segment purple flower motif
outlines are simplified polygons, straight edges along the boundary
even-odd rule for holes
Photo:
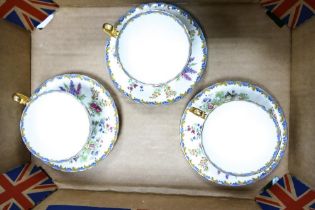
[[[59,86],[60,90],[68,92],[71,94],[80,98],[83,97],[82,100],[85,96],[84,95],[80,96],[81,92],[81,87],[82,87],[80,83],[77,86],[77,88],[72,80],[71,79],[70,82],[70,86],[67,86],[65,83],[64,86],[60,86],[60,88]]]
[[[76,94],[79,95],[80,95],[81,88],[81,84],[79,83],[76,90]]]
[[[187,66],[184,68],[184,72],[187,73],[196,73],[196,71],[191,68],[192,67]]]
[[[185,72],[185,71],[180,74],[186,79],[190,81],[191,79],[191,77],[187,74]]]
[[[208,109],[211,110],[215,107],[210,103],[208,105]]]
[[[139,86],[137,83],[133,82],[131,82],[127,88],[129,90],[130,90],[131,93],[132,91],[137,89]],[[143,91],[143,87],[141,85],[140,87],[140,91]]]
[[[74,84],[72,80],[70,82],[70,87],[69,92],[73,95],[77,95],[76,92]]]
[[[193,69],[192,70],[190,63],[194,60],[193,56],[192,58],[190,58],[188,62],[189,62],[188,66],[186,66],[181,74],[185,79],[190,81],[192,80],[190,76],[188,75],[190,74],[194,74],[198,72],[196,71]]]
[[[100,106],[93,102],[90,104],[90,108],[96,112],[96,113],[100,113],[102,110]]]

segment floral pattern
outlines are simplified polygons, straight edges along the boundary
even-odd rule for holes
[[[198,166],[202,168],[202,170],[207,171],[208,169],[208,159],[206,157],[202,157],[200,161],[199,162]]]
[[[138,87],[141,92],[145,90],[143,90],[143,85],[139,85],[138,82],[133,79],[129,79],[128,83],[129,83],[128,87],[127,88],[129,91],[130,94],[132,91],[137,89]]]
[[[181,74],[182,77],[189,81],[193,80],[192,79],[190,74],[195,74],[198,72],[192,68],[192,67],[196,65],[196,64],[197,63],[193,62],[195,58],[193,57],[189,58],[189,60],[187,66],[186,66]],[[180,77],[178,77],[177,79],[178,81]]]
[[[124,71],[116,52],[117,42],[119,38],[109,38],[106,43],[106,49],[105,58],[110,75],[115,87],[121,91],[126,96],[130,98],[137,103],[142,103],[152,105],[170,104],[183,98],[187,94],[191,92],[195,84],[200,81],[202,75],[206,68],[208,52],[207,47],[206,40],[201,29],[195,20],[185,11],[171,4],[157,3],[151,3],[147,4],[143,4],[137,7],[130,9],[127,14],[119,18],[116,29],[121,32],[128,21],[140,15],[153,12],[151,11],[160,11],[165,14],[169,14],[176,17],[184,24],[187,29],[193,49],[190,57],[185,68],[183,70],[176,78],[166,83],[159,85],[155,85],[145,84],[130,78],[128,74]]]
[[[171,98],[171,97],[176,95],[176,91],[172,90],[170,86],[166,85],[162,85],[162,86],[156,88],[150,97],[152,99],[158,98],[162,93],[163,90],[165,94],[165,95],[167,99]]]
[[[224,81],[210,86],[199,93],[190,101],[185,110],[182,117],[180,127],[180,144],[186,159],[194,170],[209,181],[222,185],[235,186],[239,186],[251,184],[267,176],[272,170],[276,168],[284,154],[285,149],[288,141],[288,130],[286,120],[282,109],[275,99],[262,89],[259,87],[250,83],[241,81]],[[261,171],[240,176],[223,171],[216,166],[209,160],[204,152],[201,140],[201,135],[204,119],[197,117],[189,111],[193,107],[197,107],[200,109],[209,113],[222,104],[233,100],[244,100],[256,103],[264,109],[269,112],[276,125],[278,128],[278,144],[275,150],[272,160],[263,167],[262,166]]]
[[[60,90],[68,92],[73,95],[77,97],[79,100],[83,100],[86,96],[83,94],[81,94],[81,83],[78,83],[77,87],[75,86],[73,81],[71,79],[69,86],[67,84],[63,84],[63,86],[59,86]]]
[[[41,158],[45,163],[58,170],[70,172],[82,171],[92,167],[98,162],[106,157],[112,149],[117,139],[119,124],[118,112],[114,102],[108,91],[96,81],[86,76],[77,74],[66,74],[64,75],[60,75],[46,81],[38,88],[35,91],[31,98],[31,100],[48,91],[57,90],[67,91],[77,97],[87,108],[90,114],[92,126],[90,138],[85,146],[78,155],[67,161],[59,162],[55,162],[47,160]],[[32,153],[38,157],[38,154],[29,147],[28,147]],[[20,126],[22,131],[23,125],[23,114]],[[28,145],[27,141],[24,137],[25,144]]]
[[[193,156],[197,157],[203,153],[201,152],[203,152],[201,148],[196,148],[198,149],[188,149],[188,152]]]
[[[100,144],[101,146],[101,144],[103,140],[97,138],[96,136],[99,131],[98,128],[104,124],[104,120],[102,118],[100,121],[96,120],[91,121],[92,125],[91,137],[89,141],[85,146],[78,157],[75,157],[74,160],[77,161],[81,158],[84,162],[85,161],[87,160],[90,154],[97,154],[95,151]],[[91,116],[94,117],[101,114],[103,108],[104,108],[105,104],[101,101],[99,103],[99,92],[93,87],[92,86],[90,90],[91,92],[91,99],[88,103],[88,107],[87,107]],[[80,92],[82,87],[81,83],[75,84],[73,80],[70,80],[70,84],[68,86],[66,83],[59,87],[61,89],[60,90],[68,92],[75,96],[83,103],[87,96]],[[105,132],[103,129],[103,133]]]
[[[210,112],[216,108],[217,107],[227,102],[229,102],[235,100],[248,100],[249,98],[247,94],[245,93],[236,93],[235,90],[230,90],[226,92],[222,91],[217,92],[214,97],[206,96],[204,97],[203,102],[203,103],[199,108],[203,110],[203,111]]]
[[[102,107],[104,106],[104,102],[102,101],[98,102],[98,96],[99,92],[93,87],[92,86],[91,91],[92,94],[91,99],[92,99],[90,103],[89,101],[89,105],[88,109],[93,116],[96,114],[97,115],[99,115],[102,111]],[[85,95],[81,93],[81,83],[78,83],[76,86],[73,81],[74,80],[70,80],[70,82],[69,87],[67,84],[63,84],[63,86],[59,86],[60,90],[68,92],[75,96],[82,102],[86,97]]]
[[[202,124],[200,123],[196,123],[192,125],[187,125],[186,130],[188,132],[194,135],[193,136],[193,138],[192,136],[191,141],[193,141],[200,138],[202,134]]]

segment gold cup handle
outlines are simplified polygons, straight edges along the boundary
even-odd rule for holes
[[[108,35],[112,37],[116,37],[118,36],[118,32],[114,26],[108,23],[104,23],[103,27],[103,31],[108,34]]]
[[[20,104],[25,105],[30,101],[29,97],[26,96],[20,93],[14,93],[12,97],[14,101]]]
[[[206,119],[207,115],[207,113],[197,108],[193,107],[192,106],[189,110],[189,111],[197,116],[203,118],[201,119]]]

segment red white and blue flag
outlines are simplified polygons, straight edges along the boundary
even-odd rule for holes
[[[57,189],[57,186],[53,182],[51,178],[43,171],[43,169],[32,164],[25,164],[10,171],[6,173],[0,175],[0,209],[7,210],[13,210],[26,209],[24,210],[30,209],[40,202]]]
[[[54,1],[50,0],[6,0],[0,7],[0,17],[18,25],[28,30],[32,31],[50,15],[54,13],[59,6]]]
[[[98,207],[81,206],[64,205],[51,205],[49,206],[48,206],[46,210],[132,210],[130,209],[114,208]],[[139,208],[138,210],[140,210]]]
[[[307,186],[299,180],[293,176],[286,174],[276,183],[269,188],[264,190],[255,198],[256,202],[260,205],[263,210],[315,210],[315,191],[312,190]]]
[[[266,9],[267,14],[280,26],[287,24],[291,29],[295,28],[311,17],[315,14],[315,0],[261,0],[260,2],[262,6]]]

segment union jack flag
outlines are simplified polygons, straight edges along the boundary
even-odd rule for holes
[[[50,15],[54,13],[57,8],[60,6],[51,0],[6,0],[0,7],[0,17],[16,24],[28,30],[32,31],[42,22]]]
[[[258,204],[260,205],[263,210],[315,210],[315,191],[311,190],[310,188],[293,176],[286,174],[275,184],[268,189],[263,190],[255,199]]]
[[[81,206],[64,205],[52,205],[48,206],[46,210],[130,210],[132,209],[113,208],[109,208],[97,207]],[[142,209],[143,210],[148,210],[146,209]],[[141,210],[141,209],[137,209],[137,210]]]
[[[312,17],[315,13],[315,0],[261,0],[260,2],[262,6],[266,9],[268,15],[280,26],[287,24],[289,28],[294,29],[308,19]]]
[[[57,186],[53,182],[51,178],[43,171],[43,169],[32,164],[25,164],[14,169],[6,173],[0,175],[0,209],[8,210],[30,209],[33,207],[57,189]]]

